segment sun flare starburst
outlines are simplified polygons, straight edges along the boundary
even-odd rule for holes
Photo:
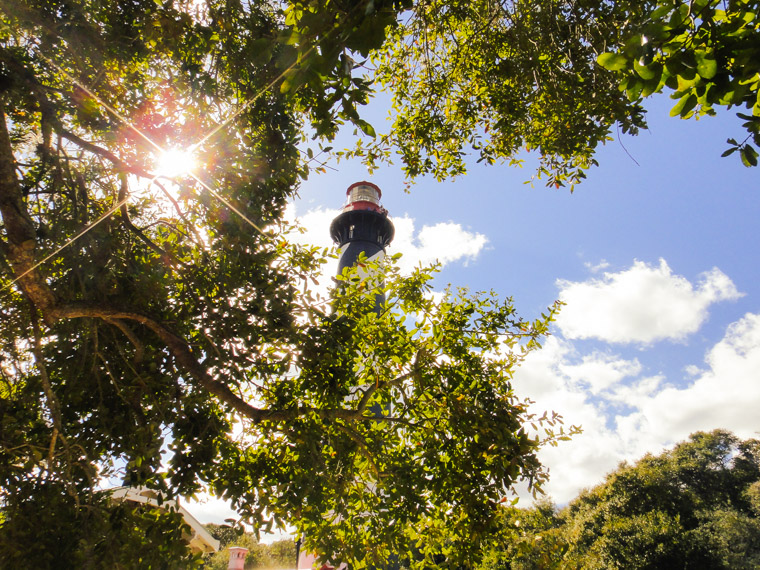
[[[155,174],[168,178],[174,178],[191,174],[196,165],[196,159],[192,149],[171,148],[161,152],[156,158],[155,163]]]

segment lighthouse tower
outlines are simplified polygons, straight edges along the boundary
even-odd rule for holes
[[[379,261],[385,253],[385,249],[393,240],[395,229],[385,210],[380,203],[381,191],[378,186],[369,182],[364,181],[355,183],[348,187],[346,203],[341,212],[331,223],[330,232],[332,239],[340,248],[338,274],[342,273],[345,268],[354,266],[362,252],[368,260]],[[316,558],[313,554],[297,550],[297,570],[305,570],[315,568]],[[377,295],[374,310],[379,311],[385,300],[384,295]],[[382,415],[383,409],[377,404],[370,408],[370,413],[378,416]],[[342,563],[337,570],[345,570],[346,565]],[[323,570],[332,569],[332,566],[322,565]]]
[[[382,258],[386,248],[393,239],[395,230],[386,210],[380,205],[381,191],[378,186],[369,182],[364,181],[355,183],[348,187],[346,203],[341,212],[331,223],[330,232],[332,239],[340,248],[338,275],[347,267],[352,267],[363,252],[368,260],[376,261]],[[381,297],[377,302],[381,304],[385,300]]]

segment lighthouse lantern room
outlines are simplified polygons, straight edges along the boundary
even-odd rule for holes
[[[341,212],[333,221],[330,227],[330,233],[333,240],[341,249],[338,272],[342,272],[344,268],[353,266],[362,251],[368,259],[376,259],[378,255],[383,255],[385,249],[392,241],[395,233],[393,224],[388,217],[388,213],[380,203],[381,192],[379,187],[369,182],[363,181],[352,184],[347,190],[347,201]]]

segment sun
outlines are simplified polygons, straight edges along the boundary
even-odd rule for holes
[[[162,151],[155,159],[155,174],[164,177],[171,179],[190,174],[196,166],[196,160],[193,151],[190,149],[173,148]]]

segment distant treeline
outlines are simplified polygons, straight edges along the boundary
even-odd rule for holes
[[[558,510],[549,502],[540,503],[529,509],[509,508],[501,512],[500,530],[493,538],[486,556],[478,570],[510,569],[517,570],[560,568],[605,569],[661,569],[684,568],[741,570],[760,568],[760,441],[753,439],[743,441],[723,429],[692,434],[688,440],[657,456],[648,455],[632,465],[622,464],[597,487],[583,492],[566,507]]]
[[[226,525],[206,524],[205,528],[213,536],[220,541],[220,549],[217,553],[206,556],[203,568],[210,570],[226,570],[229,564],[229,546],[240,546],[248,549],[245,564],[245,570],[264,569],[291,569],[295,567],[295,542],[291,539],[276,541],[270,544],[265,544],[258,542],[254,535],[242,531],[241,529]]]

